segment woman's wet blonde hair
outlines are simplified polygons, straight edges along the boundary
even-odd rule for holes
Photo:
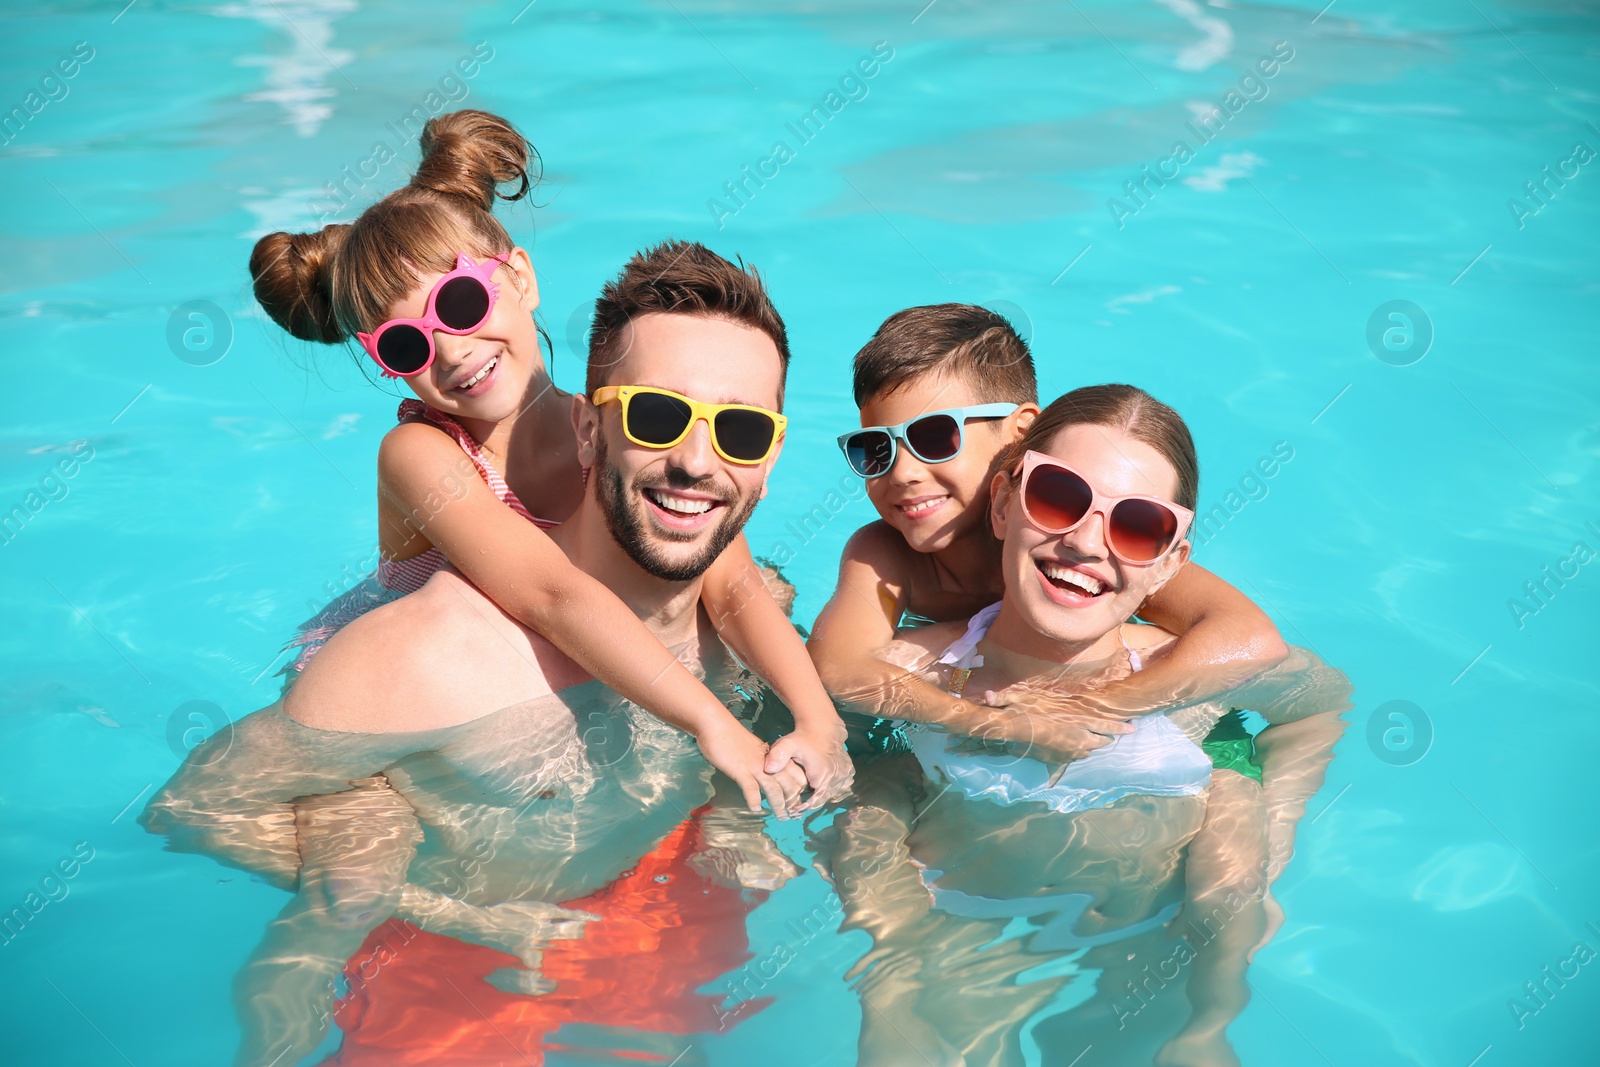
[[[1045,407],[1025,432],[999,459],[995,469],[1005,471],[1013,481],[1026,451],[1044,451],[1056,434],[1073,425],[1095,425],[1118,429],[1156,449],[1175,469],[1178,482],[1174,502],[1192,511],[1197,507],[1199,476],[1197,454],[1190,431],[1178,412],[1139,388],[1124,383],[1084,387],[1065,394]]]

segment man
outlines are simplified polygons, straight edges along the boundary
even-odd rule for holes
[[[580,461],[592,472],[582,505],[552,536],[578,567],[602,581],[640,616],[666,647],[701,648],[708,621],[698,609],[703,574],[737,536],[764,492],[767,475],[781,448],[781,424],[771,426],[772,447],[760,463],[730,463],[717,451],[723,437],[760,429],[761,417],[754,410],[714,416],[720,431],[698,413],[685,436],[667,449],[645,444],[623,423],[628,401],[633,401],[634,420],[653,429],[660,412],[644,410],[647,400],[671,409],[657,397],[608,396],[600,408],[591,401],[607,387],[652,387],[712,405],[736,404],[773,412],[781,406],[787,351],[783,326],[757,278],[698,245],[669,242],[635,258],[599,300],[586,396],[573,398]],[[548,642],[505,615],[458,575],[447,570],[416,593],[360,619],[322,650],[284,700],[284,712],[301,724],[327,730],[391,733],[456,726],[588,680],[586,675]],[[800,793],[804,778],[790,765],[760,783],[778,807]],[[718,753],[751,741],[730,719],[722,731],[700,739],[707,756],[723,767]],[[819,685],[817,691],[830,727],[838,724]],[[746,797],[759,806],[752,781],[741,781]]]
[[[325,1027],[332,980],[372,927],[393,915],[514,951],[531,965],[564,917],[554,905],[606,885],[711,796],[708,773],[687,736],[619,702],[550,644],[513,620],[448,569],[409,596],[369,612],[329,640],[284,699],[200,746],[152,802],[140,821],[180,850],[200,851],[297,892],[235,983],[245,1041],[240,1062],[270,1062],[290,1047],[312,1048]],[[781,422],[760,462],[730,462],[759,452],[761,415],[781,406],[786,353],[781,324],[757,278],[696,244],[668,243],[636,257],[598,301],[587,396],[573,398],[580,460],[591,471],[580,508],[550,534],[577,566],[606,584],[667,647],[731,693],[732,665],[699,601],[702,575],[740,532],[760,496],[780,442]],[[774,886],[795,871],[755,825],[724,813],[704,835],[723,869]],[[743,406],[730,415],[698,409],[680,440],[662,420],[673,404],[639,400],[639,390],[664,390],[698,404]],[[787,761],[776,773],[740,784],[747,804],[759,805],[760,789],[786,804],[805,787],[801,769]],[[749,744],[749,735],[697,739],[709,758],[723,745]]]

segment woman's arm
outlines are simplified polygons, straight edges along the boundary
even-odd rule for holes
[[[441,502],[436,488],[452,479],[460,448],[445,434],[425,424],[409,423],[395,428],[385,438],[379,454],[379,491],[400,513],[411,515],[422,532],[472,583],[509,615],[541,635],[601,682],[668,723],[695,736],[711,763],[739,783],[752,810],[759,810],[763,788],[775,811],[786,812],[790,805],[781,787],[763,771],[767,747],[741,726],[732,715],[608,588],[576,567],[545,533],[507,507],[479,478],[464,484],[454,498]]]
[[[1207,799],[1205,823],[1189,844],[1185,860],[1185,896],[1180,917],[1172,926],[1184,939],[1179,962],[1189,965],[1185,990],[1191,1011],[1180,1030],[1165,1043],[1155,1060],[1157,1064],[1239,1063],[1225,1036],[1226,1028],[1245,1008],[1251,996],[1246,973],[1254,951],[1272,932],[1266,865],[1267,845],[1261,790],[1257,782],[1231,770],[1216,770]]]
[[[1335,744],[1348,726],[1341,714],[1352,707],[1353,688],[1344,673],[1329,666],[1308,650],[1293,647],[1288,658],[1278,667],[1253,680],[1229,698],[1235,706],[1252,708],[1270,723],[1254,740],[1261,768],[1269,847],[1270,877],[1275,880],[1292,857],[1296,830],[1311,797],[1322,787]]]
[[[819,832],[811,846],[825,859],[826,876],[839,897],[844,913],[840,928],[867,930],[878,947],[913,929],[928,913],[932,898],[909,849],[910,827],[916,823],[918,796],[926,802],[921,768],[914,756],[904,753],[876,761],[864,772],[853,803],[837,816],[831,826]],[[855,970],[864,969],[865,960]]]
[[[844,750],[845,729],[797,631],[775,601],[760,569],[756,566],[742,533],[706,572],[701,599],[714,626],[740,661],[762,678],[793,712],[795,731],[774,743],[767,756],[766,773],[776,773],[791,759],[803,769],[815,795],[805,807],[814,808],[848,791],[854,768]]]
[[[1284,916],[1270,890],[1292,856],[1295,831],[1309,800],[1322,785],[1334,745],[1345,726],[1339,713],[1349,708],[1350,687],[1343,674],[1302,649],[1293,648],[1283,662],[1227,695],[1222,706],[1250,707],[1271,723],[1255,740],[1262,773],[1260,785],[1231,770],[1214,771],[1205,824],[1188,849],[1183,927],[1206,932],[1191,942],[1194,956],[1187,990],[1193,1013],[1181,1031],[1164,1048],[1158,1062],[1197,1062],[1232,1056],[1223,1033],[1251,996],[1244,973],[1254,954],[1273,937]]]

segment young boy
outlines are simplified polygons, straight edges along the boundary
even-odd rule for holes
[[[829,693],[883,718],[948,725],[996,741],[1029,745],[1041,758],[1075,759],[1131,730],[1126,718],[1231,688],[1285,658],[1288,650],[1271,621],[1246,596],[1191,561],[1140,611],[1139,616],[1181,636],[1171,653],[1145,669],[1087,696],[1063,697],[1041,690],[980,694],[985,704],[958,698],[878,657],[901,624],[964,619],[1002,597],[1001,551],[987,520],[990,478],[997,454],[1019,437],[1039,411],[1034,365],[1026,344],[1003,317],[980,306],[945,304],[906,309],[888,318],[854,360],[854,392],[863,427],[893,432],[852,435],[844,441],[846,455],[882,519],[858,530],[845,549],[836,593],[818,618],[808,647]]]

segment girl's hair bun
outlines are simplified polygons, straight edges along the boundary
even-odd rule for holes
[[[526,195],[530,188],[530,171],[537,156],[531,145],[507,120],[480,110],[467,109],[440,115],[427,121],[420,139],[422,159],[410,185],[447,196],[461,198],[486,211],[491,211],[499,185],[517,182],[515,192],[499,195],[506,200],[516,200]]]
[[[262,237],[255,245],[249,264],[257,300],[274,321],[294,336],[303,340],[335,344],[347,338],[335,315],[332,285],[332,266],[334,258],[350,229],[349,224],[328,225],[317,232],[295,234],[276,232]]]
[[[257,241],[249,262],[257,300],[273,320],[298,339],[334,344],[347,341],[359,330],[372,330],[426,273],[449,271],[463,251],[478,257],[510,251],[515,244],[491,210],[497,195],[511,201],[525,196],[538,178],[538,157],[532,145],[506,120],[478,109],[437,115],[426,123],[421,135],[422,160],[411,182],[366,208],[352,224],[333,224],[311,233],[272,233]],[[496,193],[504,185],[513,191]]]

